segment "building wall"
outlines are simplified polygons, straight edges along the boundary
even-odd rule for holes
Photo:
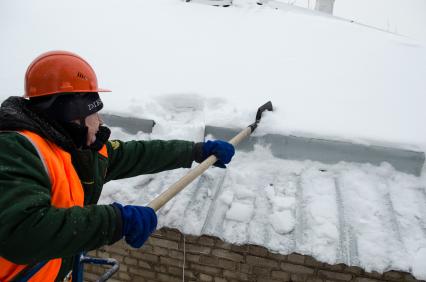
[[[301,281],[320,282],[343,281],[365,282],[386,281],[418,281],[411,274],[392,271],[383,274],[373,273],[368,273],[357,267],[349,267],[342,264],[336,265],[330,265],[316,261],[313,257],[296,254],[284,255],[271,253],[266,248],[253,245],[244,245],[240,246],[229,244],[216,237],[204,236],[200,237],[185,235],[174,229],[164,228],[155,232],[141,249],[133,249],[121,241],[111,246],[104,247],[88,254],[99,257],[111,257],[117,259],[120,263],[120,269],[109,282],[122,281],[168,281],[175,282],[182,281],[184,257],[185,253],[185,281],[207,281],[218,282],[251,281],[267,282],[282,281]],[[102,266],[85,266],[85,281],[95,281],[103,271]]]

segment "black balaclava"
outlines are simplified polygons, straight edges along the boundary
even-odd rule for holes
[[[56,121],[66,130],[71,138],[74,142],[77,148],[100,150],[110,136],[110,130],[106,127],[100,126],[98,133],[96,135],[96,141],[87,148],[86,143],[88,129],[85,124],[84,119],[88,116],[99,111],[103,108],[103,104],[97,92],[90,93],[66,93],[43,97],[39,97],[30,99],[30,104],[33,109],[46,115],[47,117]],[[73,121],[80,120],[80,124]]]

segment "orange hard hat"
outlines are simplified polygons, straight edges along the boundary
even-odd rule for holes
[[[95,73],[91,66],[81,57],[73,53],[66,51],[52,51],[41,54],[33,61],[27,69],[25,77],[25,97],[31,98],[63,93],[94,92],[110,92],[110,90],[102,89],[98,88],[97,78]]]

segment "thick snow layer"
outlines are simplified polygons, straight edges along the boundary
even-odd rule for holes
[[[424,179],[396,171],[385,163],[378,167],[367,164],[342,163],[329,165],[309,161],[301,162],[274,158],[268,148],[259,145],[251,152],[238,152],[227,169],[211,168],[159,211],[159,226],[175,227],[188,234],[210,234],[236,244],[252,243],[264,246],[272,251],[287,254],[293,252],[311,255],[324,262],[361,266],[368,271],[384,272],[391,269],[412,272],[417,278],[425,279],[426,219],[426,189]],[[114,201],[144,205],[153,199],[188,171],[183,169],[107,183],[103,193],[102,202],[107,203]],[[132,140],[136,136],[127,136],[114,128],[113,135]],[[156,138],[156,127],[151,135],[139,135],[143,139]],[[187,132],[195,130],[182,124],[181,130]]]
[[[1,1],[0,6],[0,62],[0,98],[22,94],[25,69],[34,57],[47,50],[58,49],[72,50],[87,58],[97,72],[101,86],[112,89],[113,93],[103,95],[106,109],[117,110],[140,116],[149,117],[150,112],[145,108],[150,98],[166,94],[196,94],[210,100],[209,107],[201,111],[207,124],[237,127],[245,126],[250,113],[266,100],[272,100],[276,108],[275,114],[266,116],[265,123],[258,133],[289,133],[306,136],[316,136],[378,144],[389,143],[395,146],[416,146],[426,151],[426,131],[418,130],[419,121],[426,120],[425,102],[426,48],[416,41],[357,25],[297,9],[275,10],[267,6],[258,6],[251,0],[238,0],[233,8],[221,8],[175,0],[128,1],[124,4],[116,1],[67,1],[45,0],[36,2],[24,0],[20,1]]]
[[[52,0],[34,1],[0,1],[0,98],[23,94],[23,77],[27,66],[39,53],[54,49],[64,49],[79,53],[91,63],[98,74],[100,85],[114,91],[102,95],[106,111],[132,116],[154,119],[157,123],[152,133],[131,136],[113,127],[113,137],[123,139],[181,139],[201,141],[206,124],[241,128],[252,122],[257,107],[271,99],[276,111],[266,113],[256,134],[282,133],[405,147],[417,147],[426,152],[426,131],[419,126],[426,118],[425,104],[426,48],[413,40],[298,9],[275,10],[266,5],[258,6],[252,1],[235,1],[236,5],[226,9],[174,0],[136,1],[77,0],[72,2]],[[253,152],[238,152],[227,170],[212,168],[159,211],[159,226],[175,227],[188,234],[211,234],[237,244],[250,243],[262,245],[273,251],[285,254],[293,252],[308,254],[328,263],[342,262],[363,267],[367,270],[385,271],[391,269],[410,271],[419,279],[426,279],[426,194],[425,179],[398,172],[385,163],[378,167],[367,164],[339,163],[331,166],[309,161],[301,162],[274,158],[267,147],[257,146]],[[106,185],[101,202],[117,201],[127,204],[146,204],[188,171],[183,169],[113,182]]]
[[[237,151],[236,156],[226,170],[215,168],[210,169],[159,211],[159,226],[175,227],[188,234],[210,234],[236,244],[252,243],[264,246],[275,252],[286,254],[293,252],[312,255],[321,261],[331,263],[344,263],[363,267],[368,271],[382,272],[393,269],[412,272],[417,278],[424,279],[426,238],[426,190],[425,179],[396,171],[387,163],[377,166],[341,162],[335,165],[329,165],[308,161],[302,162],[279,159],[272,156],[269,148],[258,145],[250,152]],[[152,134],[129,135],[117,128],[113,128],[113,137],[125,140],[138,139],[170,139],[177,135],[196,141],[202,140],[204,116],[199,109],[203,103],[202,98],[184,96],[186,110],[182,109],[183,105],[171,96],[165,96],[148,106],[159,115],[153,118],[162,121],[153,128]],[[182,169],[107,183],[101,201],[108,204],[113,201],[143,205],[148,203],[187,172]],[[260,127],[266,123],[262,120]]]

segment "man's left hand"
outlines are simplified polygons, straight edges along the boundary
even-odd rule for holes
[[[226,168],[226,164],[228,164],[231,160],[235,152],[234,146],[231,144],[225,141],[219,140],[216,140],[212,141],[208,141],[204,143],[202,147],[203,153],[203,159],[207,158],[211,155],[215,155],[218,159],[218,160],[214,165],[221,168]]]

